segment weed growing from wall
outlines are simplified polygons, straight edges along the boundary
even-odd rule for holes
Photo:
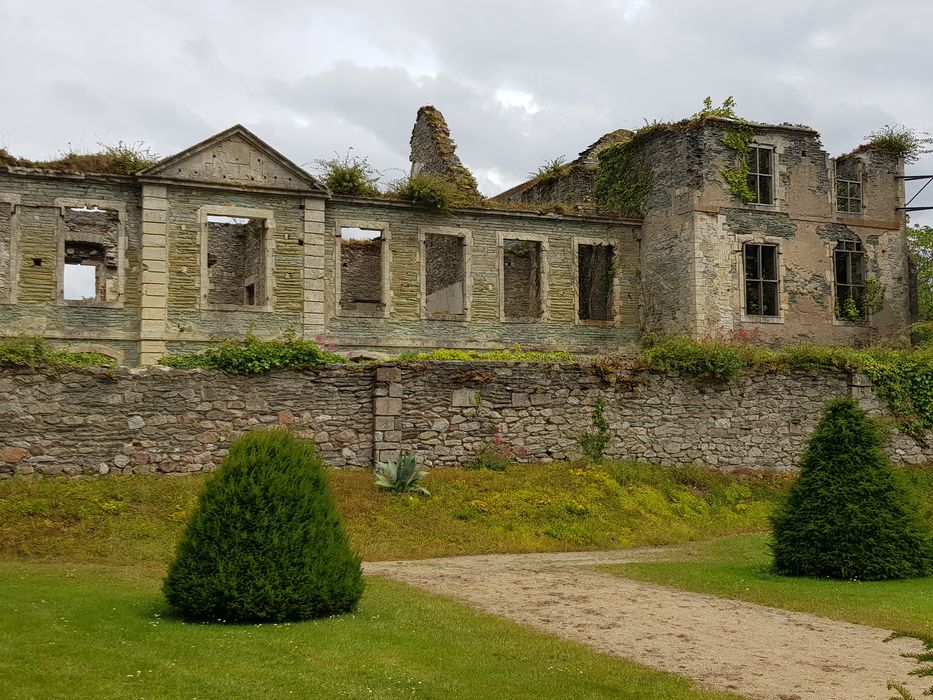
[[[342,158],[336,155],[330,159],[319,159],[315,161],[324,183],[333,194],[366,197],[377,197],[381,195],[377,186],[380,174],[370,165],[365,157],[352,156],[349,150]]]
[[[36,368],[48,368],[54,370],[73,369],[94,366],[107,366],[116,364],[114,360],[102,354],[91,352],[77,352],[56,349],[43,339],[35,336],[19,335],[12,338],[0,339],[0,367],[9,366]]]
[[[594,462],[601,462],[610,439],[609,426],[604,414],[605,403],[600,396],[596,401],[591,416],[592,420],[593,432],[586,432],[578,438],[578,443],[587,459]]]

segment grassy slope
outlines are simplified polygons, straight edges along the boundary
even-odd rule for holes
[[[775,607],[812,613],[817,615],[901,631],[933,641],[933,577],[895,581],[873,582],[843,581],[778,576],[770,572],[771,559],[767,546],[767,534],[740,536],[685,546],[676,561],[606,567],[612,572],[630,578],[739,599]]]
[[[514,466],[507,471],[444,469],[431,474],[427,483],[433,494],[431,498],[381,493],[372,488],[373,475],[366,471],[333,471],[331,485],[355,548],[368,560],[414,558],[488,552],[557,551],[655,545],[760,530],[767,526],[767,517],[786,485],[785,477],[772,474],[729,477],[698,468],[674,469],[619,463],[584,470],[567,464]],[[116,477],[75,481],[11,480],[0,482],[0,556],[118,564],[167,563],[204,480],[198,477],[178,479],[135,477]]]
[[[186,624],[170,618],[158,590],[161,570],[138,567],[110,568],[99,565],[54,566],[46,563],[0,563],[0,698],[128,697],[167,698],[335,697],[421,698],[724,698],[729,696],[696,690],[687,679],[653,671],[472,611],[463,606],[380,579],[370,579],[359,612],[349,616],[289,625],[218,625]]]

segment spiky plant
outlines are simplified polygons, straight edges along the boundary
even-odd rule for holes
[[[416,456],[412,453],[403,452],[397,460],[378,463],[375,469],[376,475],[375,485],[381,489],[398,493],[407,492],[415,492],[430,496],[430,492],[419,483],[429,472],[418,469]]]

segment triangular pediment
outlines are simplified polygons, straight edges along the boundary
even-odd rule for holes
[[[314,192],[325,196],[329,194],[328,190],[312,176],[242,126],[235,126],[137,173],[140,177],[239,187]]]

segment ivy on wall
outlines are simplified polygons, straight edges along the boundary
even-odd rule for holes
[[[748,123],[741,123],[728,130],[721,141],[736,154],[736,165],[732,167],[724,167],[720,171],[725,179],[732,194],[747,203],[756,201],[756,195],[749,187],[748,180],[750,172],[749,163],[750,143],[755,139],[755,131]]]
[[[614,211],[630,213],[643,214],[652,185],[652,175],[651,170],[637,162],[638,151],[644,139],[638,137],[644,130],[639,130],[631,140],[607,146],[597,154],[598,162],[593,193],[594,201]]]

